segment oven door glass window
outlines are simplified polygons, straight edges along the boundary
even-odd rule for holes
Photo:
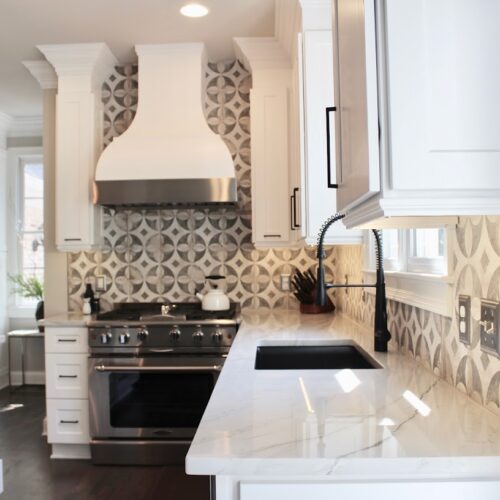
[[[208,371],[199,373],[140,373],[132,372],[109,373],[110,417],[111,426],[117,428],[145,428],[152,427],[156,428],[197,427],[207,405],[215,383],[214,374]]]

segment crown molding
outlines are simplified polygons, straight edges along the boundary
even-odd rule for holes
[[[54,68],[58,78],[58,91],[98,90],[103,82],[112,72],[118,61],[105,43],[89,43],[87,44],[72,44],[38,45],[37,47],[51,64]]]
[[[56,73],[50,63],[44,60],[35,60],[31,61],[23,61],[22,63],[28,70],[31,74],[38,82],[40,86],[43,90],[52,89],[56,89],[58,81]]]
[[[276,38],[282,45],[287,52],[289,57],[294,57],[296,51],[297,33],[301,31],[301,12],[300,5],[298,0],[276,0],[275,5],[275,19],[274,34]]]
[[[302,30],[332,30],[332,4],[331,0],[299,0],[302,13]]]
[[[43,120],[42,116],[28,116],[24,117],[16,117],[12,118],[8,131],[7,136],[10,137],[41,137],[43,134]]]

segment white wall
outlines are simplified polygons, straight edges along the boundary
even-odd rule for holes
[[[8,125],[8,118],[1,115],[0,118],[0,388],[7,384],[7,366],[8,362],[7,353],[7,344],[6,333],[8,329],[7,308],[7,292],[6,288],[7,260],[6,220],[7,204],[6,187],[7,183],[6,148],[6,128]]]

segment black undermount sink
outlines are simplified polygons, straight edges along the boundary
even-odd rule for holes
[[[377,369],[383,367],[355,344],[327,344],[325,345],[266,345],[257,347],[255,366],[255,370],[291,370],[295,369],[299,370],[308,369],[316,370],[321,369]]]

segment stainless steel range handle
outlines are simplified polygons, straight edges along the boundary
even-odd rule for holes
[[[201,366],[163,366],[159,367],[141,366],[113,366],[99,365],[95,367],[95,371],[100,372],[132,372],[130,371],[139,372],[198,372],[217,371],[221,371],[223,365]]]

